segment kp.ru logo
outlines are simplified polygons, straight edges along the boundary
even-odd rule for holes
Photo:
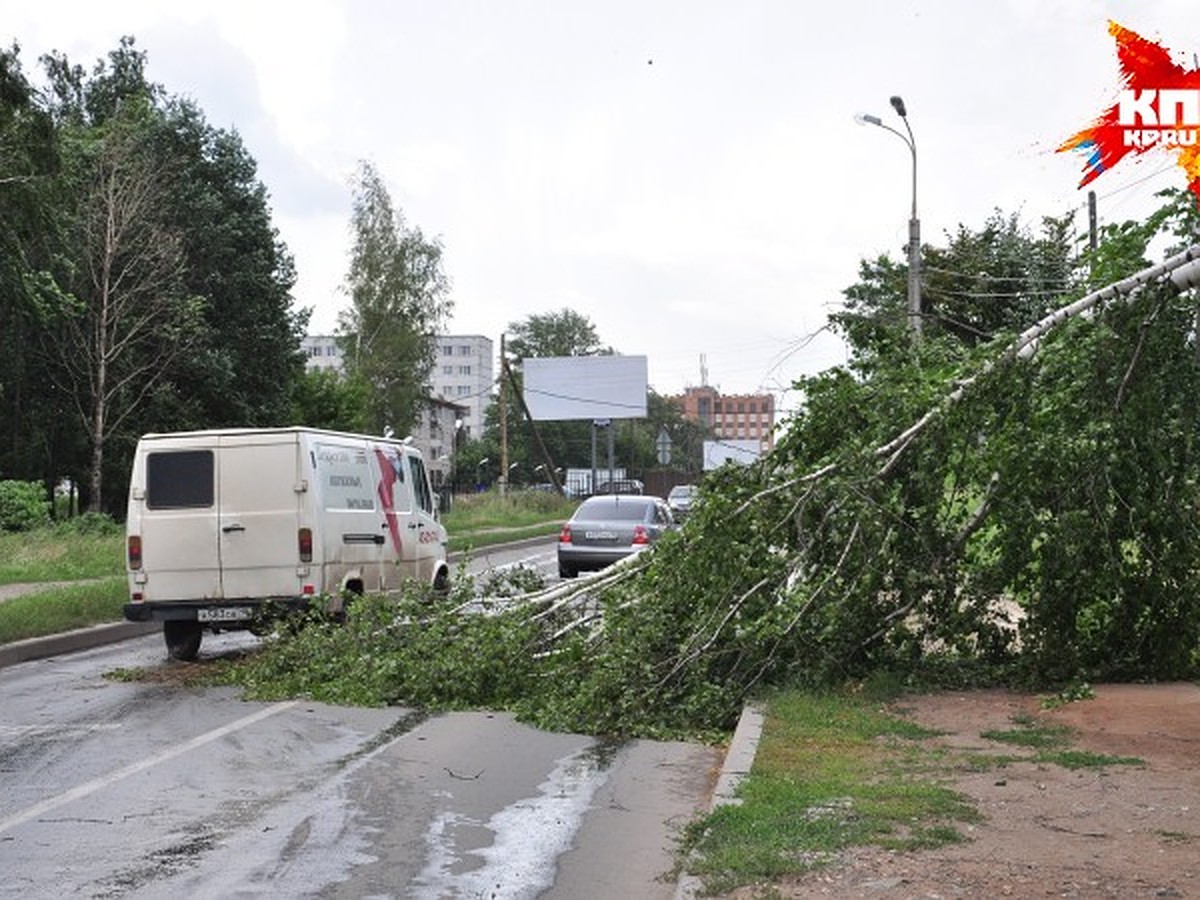
[[[1200,89],[1121,90],[1118,100],[1118,124],[1126,127],[1123,135],[1124,147],[1147,148],[1156,145],[1167,147],[1196,145],[1197,128],[1200,124]]]
[[[1149,150],[1160,149],[1177,153],[1178,163],[1187,174],[1189,190],[1200,200],[1200,69],[1186,69],[1172,62],[1167,49],[1110,20],[1108,31],[1115,38],[1123,87],[1118,96],[1118,102],[1105,111],[1091,126],[1082,130],[1060,145],[1058,152],[1077,150],[1086,156],[1081,188],[1112,167],[1129,153],[1140,154]]]

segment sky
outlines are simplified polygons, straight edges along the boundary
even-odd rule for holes
[[[650,385],[663,395],[706,383],[727,394],[771,391],[784,412],[798,400],[792,381],[846,361],[845,347],[825,325],[865,260],[885,253],[903,262],[912,198],[912,156],[899,137],[853,118],[869,112],[903,133],[888,97],[902,95],[916,144],[918,213],[923,243],[940,244],[961,225],[977,230],[997,208],[1036,228],[1042,216],[1077,211],[1080,234],[1086,231],[1082,157],[1054,150],[1113,103],[1120,86],[1110,19],[1162,44],[1190,66],[1200,46],[1195,0],[845,0],[821,4],[796,0],[412,0],[177,2],[168,0],[0,0],[0,40],[20,45],[23,68],[38,81],[38,56],[53,49],[89,69],[129,34],[148,55],[148,78],[197,103],[212,126],[237,131],[257,164],[281,238],[296,260],[295,303],[312,310],[311,333],[330,333],[348,300],[343,288],[351,244],[352,175],[361,160],[375,165],[407,225],[442,243],[454,310],[446,331],[499,338],[512,322],[569,308],[591,320],[602,343],[623,354],[647,356]],[[1155,192],[1187,181],[1168,155],[1148,152],[1093,181],[1101,224],[1139,218],[1158,205]]]

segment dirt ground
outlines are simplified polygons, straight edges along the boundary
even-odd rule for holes
[[[1094,697],[1045,710],[1037,697],[998,691],[955,693],[906,698],[896,711],[925,726],[948,733],[934,740],[947,746],[999,754],[1031,753],[980,737],[982,731],[1014,729],[1013,717],[1025,715],[1076,729],[1071,748],[1144,760],[1144,765],[1115,765],[1075,770],[1023,761],[954,778],[951,785],[973,799],[984,821],[965,828],[969,841],[930,851],[895,853],[868,848],[855,851],[839,864],[773,887],[779,897],[914,898],[1078,897],[1085,898],[1200,897],[1200,686],[1182,683],[1161,685],[1096,685]]]

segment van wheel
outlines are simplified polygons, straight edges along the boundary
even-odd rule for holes
[[[202,638],[202,632],[201,625],[197,622],[182,620],[169,620],[164,622],[164,635],[168,656],[171,660],[186,661],[193,661],[197,658]]]
[[[437,573],[434,579],[432,587],[434,592],[439,595],[444,595],[448,594],[450,586],[450,578],[448,569],[442,568]]]

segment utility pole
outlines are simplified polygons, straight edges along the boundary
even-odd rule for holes
[[[505,334],[501,333],[500,342],[501,380],[499,395],[499,412],[500,452],[499,491],[501,497],[506,496],[508,476],[507,412],[507,393],[506,386],[508,380],[502,376],[507,369]]]
[[[1089,190],[1088,197],[1089,248],[1093,253],[1098,249],[1097,202],[1096,194],[1094,190]]]
[[[547,475],[556,492],[561,495],[564,491],[558,477],[554,462],[547,449],[534,419],[522,394],[518,389],[511,369],[506,358],[502,357],[501,363],[502,379],[509,384],[525,418],[529,425],[543,459],[543,464],[546,469]]]

